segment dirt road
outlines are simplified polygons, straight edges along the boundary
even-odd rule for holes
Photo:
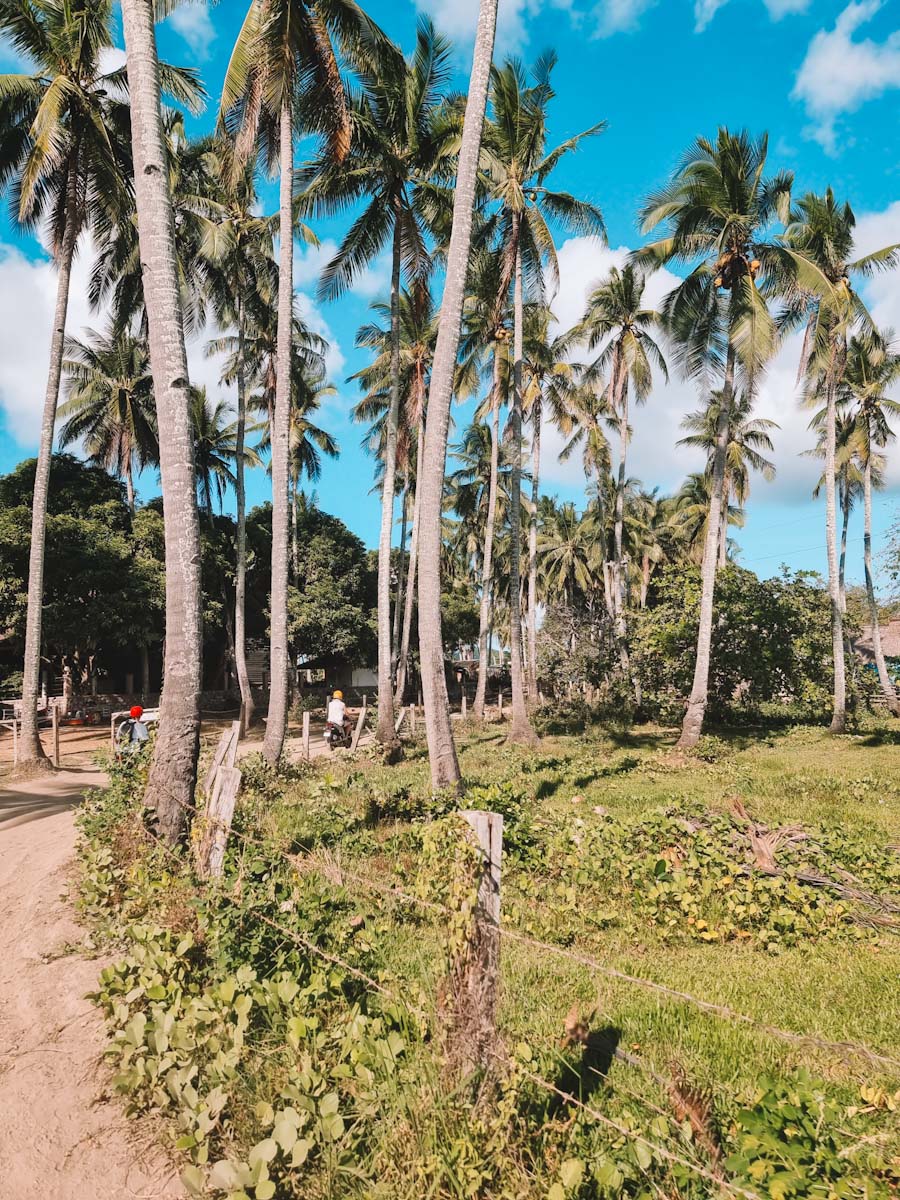
[[[167,1200],[184,1195],[175,1172],[153,1139],[154,1130],[126,1121],[119,1100],[108,1096],[106,1068],[99,1060],[105,1043],[102,1018],[84,995],[95,988],[102,962],[69,949],[85,936],[60,894],[66,885],[74,847],[73,811],[84,788],[104,782],[96,771],[83,769],[0,788],[0,1178],[3,1200]]]

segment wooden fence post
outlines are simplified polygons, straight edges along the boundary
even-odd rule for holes
[[[356,726],[351,743],[351,751],[355,751],[362,733],[366,717],[366,697],[363,695],[363,705],[360,711]]]
[[[395,722],[395,734],[398,734],[407,715],[407,711],[405,707],[401,707]]]
[[[463,690],[461,700],[461,715],[462,719],[466,719],[467,713],[467,695],[465,690]]]
[[[502,721],[503,715],[503,697],[502,686],[498,693],[498,716]]]
[[[13,760],[14,766],[18,761],[18,719],[14,705],[12,723],[13,741]]]
[[[52,749],[53,755],[53,763],[54,767],[59,768],[60,764],[60,744],[59,721],[59,713],[55,701],[51,708]]]
[[[303,755],[306,761],[310,761],[310,715],[309,711],[304,711],[302,717],[302,745]]]
[[[216,878],[222,875],[225,852],[232,822],[235,804],[242,777],[241,771],[233,766],[221,766],[216,773],[212,792],[208,797],[203,816],[203,830],[198,851],[198,870],[201,876],[208,878]]]
[[[416,732],[416,705],[412,703],[409,707],[409,715],[410,731],[413,736]]]
[[[451,967],[448,1048],[449,1065],[454,1072],[464,1075],[490,1068],[496,1044],[496,1017],[499,989],[501,881],[503,817],[495,813],[468,810],[459,813],[470,828],[473,841],[478,847],[480,862],[476,908],[469,937]]]

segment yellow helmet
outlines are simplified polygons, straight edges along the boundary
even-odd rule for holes
[[[343,692],[340,690],[335,690],[333,694],[333,698],[339,700],[343,700]]]

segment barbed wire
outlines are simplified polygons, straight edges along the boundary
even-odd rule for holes
[[[642,1145],[654,1154],[673,1164],[683,1167],[721,1189],[748,1200],[761,1200],[759,1194],[731,1182],[721,1175],[683,1157],[636,1132],[528,1069],[519,1062],[495,1052],[494,1057],[513,1069],[539,1087],[587,1113],[599,1123],[629,1140]]]
[[[819,1035],[786,1030],[754,1018],[721,1002],[709,1001],[661,983],[610,966],[585,953],[542,940],[524,932],[501,924],[496,927],[500,936],[573,962],[598,974],[645,990],[741,1025],[790,1044],[811,1046],[845,1058],[855,1056],[900,1073],[900,1060],[875,1050],[861,1042],[830,1040]],[[446,917],[456,915],[449,907],[364,875],[336,861],[335,868],[341,877],[345,876],[365,887]],[[232,829],[232,835],[243,842],[276,854],[296,870],[298,857]],[[197,813],[197,809],[185,804],[180,798],[169,794],[186,812]],[[327,876],[325,864],[319,864],[321,872]],[[316,862],[310,855],[306,861]]]

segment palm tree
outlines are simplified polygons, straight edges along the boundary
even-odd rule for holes
[[[850,339],[843,380],[843,389],[856,405],[857,449],[863,465],[864,527],[864,570],[875,661],[881,689],[890,712],[895,716],[900,716],[900,704],[885,661],[872,573],[872,534],[871,529],[872,489],[880,483],[883,472],[884,456],[876,452],[895,437],[889,421],[900,414],[900,402],[887,396],[886,392],[900,381],[900,352],[892,346],[893,331],[887,330],[880,335],[861,335]]]
[[[684,560],[702,567],[711,520],[712,500],[712,482],[709,470],[689,473],[672,500],[672,519],[675,542],[683,548]],[[726,526],[744,527],[744,510],[723,501],[720,510],[719,522],[725,521]],[[716,534],[717,556],[721,534]]]
[[[128,105],[120,90],[121,73],[102,71],[103,54],[112,46],[112,0],[77,0],[65,5],[39,0],[26,5],[14,0],[1,0],[0,29],[17,52],[34,65],[33,72],[0,75],[0,188],[13,188],[14,220],[25,229],[45,225],[51,255],[57,269],[57,288],[33,499],[23,680],[22,726],[18,758],[23,767],[47,766],[36,729],[41,652],[45,527],[54,431],[61,376],[72,263],[80,235],[90,226],[100,237],[128,200],[125,179],[129,172],[127,143]],[[185,100],[197,98],[194,74],[173,73],[169,80]]]
[[[327,158],[312,162],[300,171],[303,204],[308,212],[332,213],[367,195],[371,199],[351,227],[333,260],[324,269],[319,291],[322,298],[337,298],[389,242],[391,249],[390,319],[391,335],[391,388],[384,432],[381,489],[382,505],[378,565],[378,740],[384,745],[395,745],[391,631],[391,554],[401,382],[401,290],[404,265],[410,279],[427,277],[431,264],[425,241],[423,214],[432,180],[445,165],[456,132],[452,123],[438,119],[444,87],[450,75],[450,45],[425,18],[418,25],[416,48],[408,62],[392,44],[384,43],[365,62],[356,64],[362,91],[353,111],[354,143],[346,162],[337,167]]]
[[[527,675],[529,691],[533,700],[538,698],[537,655],[538,525],[539,521],[541,433],[545,416],[565,433],[571,430],[570,404],[579,387],[579,367],[568,358],[572,340],[570,334],[551,335],[550,328],[553,317],[549,308],[541,305],[530,307],[526,315],[523,407],[531,427],[531,500],[529,526],[528,612],[527,621]]]
[[[241,693],[241,722],[243,731],[251,724],[255,707],[246,658],[246,496],[244,472],[244,451],[246,434],[248,378],[245,361],[248,305],[270,310],[278,287],[273,254],[273,218],[258,215],[254,171],[251,164],[240,169],[234,161],[232,145],[224,138],[217,138],[208,149],[209,179],[217,189],[217,211],[204,219],[200,250],[207,263],[207,282],[220,326],[237,330],[233,364],[237,395],[237,414],[235,438],[235,500],[236,504],[234,642],[235,667]]]
[[[825,457],[826,536],[831,609],[834,682],[831,732],[842,733],[846,726],[846,688],[843,623],[837,547],[836,447],[838,395],[846,363],[848,338],[854,325],[861,325],[864,331],[872,330],[871,318],[853,287],[851,277],[855,275],[866,277],[877,271],[895,266],[900,259],[900,245],[892,245],[852,261],[855,215],[848,204],[839,205],[830,187],[822,197],[810,192],[800,199],[791,213],[790,225],[785,233],[785,244],[814,265],[817,277],[807,275],[793,288],[782,323],[786,328],[805,320],[806,328],[800,373],[807,376],[808,391],[814,394],[821,386],[826,402]]]
[[[548,597],[569,607],[574,605],[580,592],[589,603],[598,588],[598,580],[603,566],[597,543],[596,530],[587,515],[579,517],[573,503],[567,502],[546,513],[542,525],[539,542],[543,581]]]
[[[603,131],[603,122],[547,151],[547,106],[554,96],[550,80],[556,57],[548,53],[537,62],[529,80],[520,63],[512,61],[492,73],[492,118],[486,138],[484,161],[486,202],[496,209],[487,223],[485,236],[496,236],[504,268],[500,292],[505,298],[511,282],[513,290],[513,387],[509,422],[512,453],[511,557],[510,561],[512,714],[509,737],[513,740],[529,741],[535,738],[525,705],[521,648],[521,615],[514,600],[519,590],[520,487],[523,397],[525,273],[537,300],[542,298],[545,268],[554,284],[558,279],[558,265],[548,218],[572,233],[604,235],[603,219],[596,206],[547,187],[547,180],[566,154],[574,151],[583,139]]]
[[[151,361],[158,421],[163,498],[166,577],[166,636],[163,692],[161,697],[159,731],[150,768],[145,804],[155,810],[162,837],[173,843],[181,836],[193,803],[199,740],[199,703],[202,684],[202,628],[199,530],[190,410],[190,388],[182,318],[173,219],[161,109],[160,76],[151,6],[140,0],[122,0],[122,11],[131,112],[135,196]]]
[[[441,620],[441,522],[450,407],[456,374],[461,321],[466,288],[481,144],[496,25],[498,0],[479,0],[476,36],[454,189],[452,225],[446,259],[445,281],[430,384],[423,456],[420,468],[419,605],[420,654],[426,729],[433,786],[459,788],[461,779],[452,730],[444,666]]]
[[[289,466],[291,521],[291,560],[295,580],[299,572],[298,521],[299,487],[303,476],[315,482],[321,477],[322,455],[334,459],[340,454],[339,445],[332,435],[314,423],[311,417],[320,407],[324,399],[337,394],[337,389],[325,380],[323,363],[320,369],[305,365],[296,373],[292,393],[289,445]],[[270,448],[270,426],[265,423],[263,435],[256,449],[264,451]],[[267,411],[268,406],[264,394],[251,399],[251,405],[258,411]]]
[[[238,458],[237,424],[225,399],[209,400],[205,387],[191,388],[191,415],[194,438],[194,455],[198,501],[201,511],[208,520],[212,519],[214,498],[221,512],[226,490],[236,484],[236,466]],[[255,467],[261,465],[254,450],[244,447],[242,453],[244,467]]]
[[[664,224],[665,235],[636,254],[639,263],[656,266],[676,260],[691,268],[685,280],[668,295],[663,306],[664,321],[675,343],[675,356],[685,375],[703,380],[722,375],[721,398],[712,468],[710,510],[703,555],[700,616],[694,677],[678,747],[693,747],[700,738],[707,703],[715,582],[729,438],[729,420],[739,371],[750,395],[776,344],[776,329],[761,288],[772,279],[782,280],[789,270],[797,270],[799,257],[765,238],[774,219],[788,220],[792,175],[783,173],[766,180],[767,137],[754,140],[745,132],[733,133],[721,127],[714,142],[702,137],[691,147],[669,184],[646,202],[641,213],[644,232]]]
[[[738,510],[745,506],[750,492],[749,476],[751,471],[759,472],[768,482],[775,478],[775,465],[764,455],[775,452],[770,433],[779,427],[775,421],[752,417],[752,397],[746,392],[735,392],[731,398],[728,422],[728,442],[726,452],[718,543],[717,566],[725,566],[727,558],[727,531],[732,497]],[[680,426],[690,432],[675,445],[702,449],[707,457],[707,475],[711,480],[723,398],[722,391],[714,391],[704,409],[685,415]]]
[[[90,340],[84,343],[72,337],[66,338],[63,368],[66,379],[66,400],[60,408],[59,416],[64,422],[59,432],[59,444],[62,449],[75,442],[82,442],[91,462],[124,480],[129,507],[135,512],[134,472],[159,462],[158,434],[147,340],[110,328],[106,335],[90,331]]]
[[[859,433],[855,413],[845,404],[839,403],[835,418],[835,481],[837,500],[841,513],[841,530],[838,565],[838,584],[842,616],[846,614],[845,572],[850,514],[855,503],[863,497],[863,472],[859,456]],[[826,429],[828,414],[827,405],[819,410],[810,422],[810,428],[819,432],[815,448],[803,452],[806,456],[826,460]],[[824,471],[812,493],[813,499],[818,499],[827,482]],[[845,633],[844,644],[848,649],[849,643]]]
[[[609,508],[611,456],[610,445],[603,426],[616,420],[609,408],[607,391],[585,386],[569,398],[572,431],[559,456],[560,461],[567,461],[580,445],[583,467],[589,492],[593,492],[597,517],[598,543],[598,554],[607,609],[612,617],[614,611],[609,565],[606,527],[608,523]]]
[[[421,276],[401,292],[399,300],[399,402],[395,463],[404,480],[403,525],[401,536],[401,551],[405,550],[406,536],[405,531],[409,488],[413,485],[412,528],[404,592],[404,558],[401,554],[394,622],[395,645],[391,654],[396,663],[395,705],[401,704],[405,690],[409,664],[409,651],[418,565],[418,545],[420,522],[420,492],[417,473],[423,458],[427,391],[437,332],[437,316],[428,280]],[[394,346],[390,303],[378,302],[371,307],[378,320],[367,323],[357,332],[356,345],[374,352],[373,362],[352,376],[367,393],[354,410],[354,419],[371,425],[365,442],[379,457],[382,488],[387,427],[393,400],[394,378]],[[457,395],[467,389],[457,386]]]
[[[477,377],[485,371],[488,362],[490,383],[487,399],[476,414],[478,419],[489,413],[491,448],[488,469],[489,487],[487,509],[485,514],[480,596],[478,675],[473,710],[479,720],[484,720],[492,621],[493,554],[497,508],[500,454],[500,413],[509,392],[509,330],[505,323],[506,296],[500,286],[503,268],[499,253],[482,253],[475,256],[470,272],[470,293],[465,302],[463,333],[460,346],[461,370]]]
[[[586,382],[607,380],[608,405],[617,418],[620,450],[615,506],[613,566],[613,595],[616,632],[622,668],[628,670],[627,632],[624,589],[623,541],[627,446],[629,437],[629,391],[639,404],[645,401],[651,389],[654,365],[668,381],[667,367],[661,351],[651,334],[661,325],[661,313],[644,306],[645,275],[633,264],[627,264],[621,272],[614,267],[589,295],[586,310],[576,331],[592,351],[602,346],[601,352],[585,373]]]
[[[234,137],[238,161],[261,156],[270,167],[277,161],[280,171],[279,204],[279,254],[276,382],[272,432],[273,539],[270,605],[270,695],[264,749],[267,760],[274,764],[281,756],[287,724],[288,696],[288,503],[293,313],[294,151],[295,115],[299,114],[306,129],[324,134],[334,162],[343,162],[349,152],[351,129],[347,101],[332,38],[339,40],[347,47],[373,26],[352,0],[252,0],[226,71],[221,107],[222,119]]]

